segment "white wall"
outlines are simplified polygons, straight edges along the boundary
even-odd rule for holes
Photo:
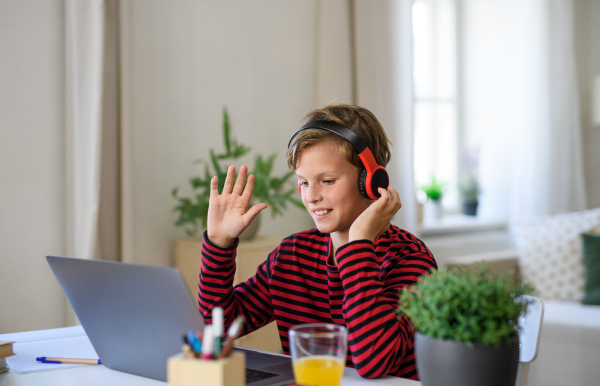
[[[169,194],[173,187],[180,186],[183,193],[189,193],[189,178],[204,170],[191,164],[197,158],[208,159],[208,148],[223,151],[221,131],[223,105],[228,107],[235,136],[238,141],[265,155],[277,152],[275,173],[280,175],[287,171],[285,152],[290,135],[297,129],[304,114],[315,107],[315,99],[316,1],[293,1],[263,0],[250,2],[238,1],[180,1],[176,7],[165,1],[134,1],[123,11],[129,31],[124,31],[127,67],[125,73],[126,104],[130,106],[130,118],[126,123],[130,131],[133,181],[134,262],[165,265],[169,263],[172,239],[185,236],[184,231],[173,226],[176,216],[171,211],[176,202]],[[315,226],[306,212],[293,207],[284,218],[271,219],[270,208],[263,212],[261,233],[285,236]]]
[[[59,327],[64,326],[66,300],[45,259],[46,254],[64,254],[64,165],[63,150],[64,72],[63,2],[59,0],[38,1],[4,0],[0,2],[0,333]]]

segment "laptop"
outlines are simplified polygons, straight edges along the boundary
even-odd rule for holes
[[[48,255],[47,260],[103,364],[108,368],[159,380],[166,381],[166,365],[168,357],[181,352],[183,334],[189,330],[203,330],[204,322],[179,270],[175,268],[82,259]],[[235,347],[246,354],[246,366],[247,384],[253,386],[272,386],[288,384],[294,380],[291,359],[286,356]]]

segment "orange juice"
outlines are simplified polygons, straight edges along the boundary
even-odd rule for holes
[[[310,356],[301,358],[294,363],[293,362],[293,367],[296,383],[308,386],[340,386],[345,364],[338,358],[331,356]]]

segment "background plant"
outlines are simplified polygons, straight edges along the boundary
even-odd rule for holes
[[[482,264],[476,272],[465,268],[452,270],[448,272],[435,271],[432,275],[422,277],[417,284],[401,292],[398,313],[407,315],[416,330],[425,335],[438,339],[449,339],[466,342],[470,347],[474,341],[496,345],[517,336],[519,331],[518,318],[526,310],[528,303],[520,296],[532,291],[532,286],[519,284],[508,286],[510,273],[502,277],[493,276]]]
[[[435,200],[439,200],[442,196],[445,183],[438,181],[435,175],[436,174],[432,174],[428,183],[421,186],[421,188],[425,193],[428,199]]]
[[[476,202],[481,192],[479,181],[477,175],[469,171],[465,171],[460,177],[458,186],[460,195],[465,202]]]
[[[478,175],[479,155],[479,147],[465,147],[461,149],[459,160],[459,173],[458,188],[460,194],[464,202],[473,202],[477,201],[481,191]]]
[[[209,152],[211,160],[197,159],[195,163],[204,165],[203,176],[197,176],[190,179],[190,183],[193,193],[191,197],[179,197],[179,187],[173,188],[171,194],[177,201],[177,205],[172,209],[178,216],[174,226],[183,227],[188,236],[196,236],[201,228],[206,228],[210,193],[210,182],[213,176],[218,176],[218,188],[221,193],[225,182],[228,166],[251,151],[251,148],[237,143],[235,139],[231,137],[231,128],[227,108],[223,109],[223,140],[225,149],[224,153],[217,153],[211,148]],[[290,171],[280,177],[271,175],[276,152],[265,158],[258,153],[254,158],[254,168],[248,172],[255,175],[255,186],[252,200],[267,203],[271,209],[272,216],[282,215],[287,208],[287,202],[304,209],[303,203],[292,196],[297,192],[297,185],[291,183],[290,179],[295,172]]]

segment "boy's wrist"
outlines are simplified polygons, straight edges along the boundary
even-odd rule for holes
[[[206,236],[209,242],[217,247],[225,249],[230,247],[234,244],[235,240],[236,239],[232,239],[217,237],[209,234],[207,230]]]
[[[373,243],[374,242],[374,238],[369,235],[361,233],[362,232],[359,232],[355,233],[351,233],[349,234],[348,243],[361,240],[367,240]]]

